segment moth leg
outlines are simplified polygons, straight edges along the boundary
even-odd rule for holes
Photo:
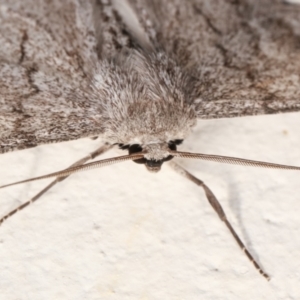
[[[247,249],[244,244],[239,237],[228,220],[224,211],[222,207],[217,199],[211,190],[205,184],[203,181],[197,178],[177,164],[178,163],[176,163],[172,161],[168,163],[175,171],[204,189],[204,191],[209,202],[218,215],[219,217],[225,224],[229,230],[239,246],[262,276],[264,276],[267,280],[271,280],[269,276],[262,268],[253,257]]]
[[[29,205],[36,201],[44,194],[56,184],[64,180],[71,175],[67,175],[69,176],[61,177],[57,178],[54,180],[42,190],[28,201],[22,204],[15,209],[11,211],[3,217],[0,220],[0,226],[5,220],[24,208]],[[88,155],[74,163],[70,167],[82,165],[89,160],[91,160],[104,153],[113,147],[113,145],[107,144],[105,144],[96,150],[92,152]]]

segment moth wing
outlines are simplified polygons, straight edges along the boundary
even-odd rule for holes
[[[76,139],[88,136],[97,136],[103,133],[101,107],[101,99],[91,96],[89,92],[93,67],[97,61],[108,54],[112,55],[121,48],[130,42],[128,37],[124,34],[110,3],[104,4],[100,1],[95,2],[79,0],[49,1],[24,0],[20,1],[8,0],[2,0],[0,6],[0,149],[0,153],[14,150],[27,148],[42,144]]]
[[[172,0],[164,1],[163,7],[160,0],[133,0],[132,3],[142,16],[141,20],[146,30],[150,23],[146,21],[146,13],[155,30],[148,30],[150,36],[155,32],[156,46],[164,49],[170,56],[174,57],[184,70],[193,78],[188,93],[187,101],[194,101],[198,117],[202,119],[217,118],[223,118],[264,114],[273,114],[300,110],[300,5],[285,3],[279,0],[220,1],[200,0],[191,0],[184,3],[180,0]]]

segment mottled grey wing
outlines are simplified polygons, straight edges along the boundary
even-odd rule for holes
[[[146,12],[157,30],[156,41],[156,47],[161,47],[170,55],[174,57],[189,74],[193,76],[194,83],[190,92],[196,102],[197,114],[199,118],[218,118],[300,111],[300,5],[284,3],[278,0],[242,0],[238,1],[224,0],[191,0],[187,1],[177,0],[131,0],[133,4],[142,16],[142,23]],[[148,23],[144,21],[144,28]]]
[[[13,150],[26,148],[35,146],[39,144],[70,140],[88,136],[100,135],[103,131],[101,124],[101,108],[99,104],[100,99],[92,99],[87,96],[90,82],[91,71],[95,61],[108,53],[112,55],[116,51],[129,43],[129,39],[123,32],[120,24],[109,3],[105,5],[100,1],[95,2],[82,0],[55,0],[51,1],[39,0],[0,0],[0,153]]]

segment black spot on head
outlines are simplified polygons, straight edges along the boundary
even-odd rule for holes
[[[141,146],[138,144],[132,144],[134,145],[130,145],[128,148],[129,154],[137,153],[142,151],[143,150]]]
[[[141,146],[138,144],[134,144],[129,146],[128,147],[129,154],[132,154],[140,152],[143,150]],[[141,159],[133,160],[135,163],[141,164],[145,164],[147,160],[145,159],[147,158],[139,158]]]
[[[176,144],[174,143],[169,142],[168,146],[170,150],[175,151],[177,150]]]
[[[168,146],[170,150],[175,151],[177,150],[177,147],[176,146],[181,144],[183,141],[183,140],[176,139],[178,140],[173,140],[169,141]]]

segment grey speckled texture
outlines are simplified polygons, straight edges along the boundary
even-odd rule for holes
[[[300,107],[299,77],[300,69],[300,24],[299,19],[300,7],[295,4],[288,5],[279,0],[257,0],[229,1],[190,0],[183,5],[181,0],[165,0],[163,9],[159,0],[131,0],[133,15],[137,16],[135,22],[124,14],[118,12],[118,1],[101,0],[67,0],[63,1],[27,0],[1,0],[0,8],[0,152],[29,148],[41,144],[78,139],[84,137],[103,136],[107,142],[129,144],[167,143],[172,139],[181,139],[187,136],[196,119],[219,118],[298,111]],[[117,3],[114,8],[111,2]]]

